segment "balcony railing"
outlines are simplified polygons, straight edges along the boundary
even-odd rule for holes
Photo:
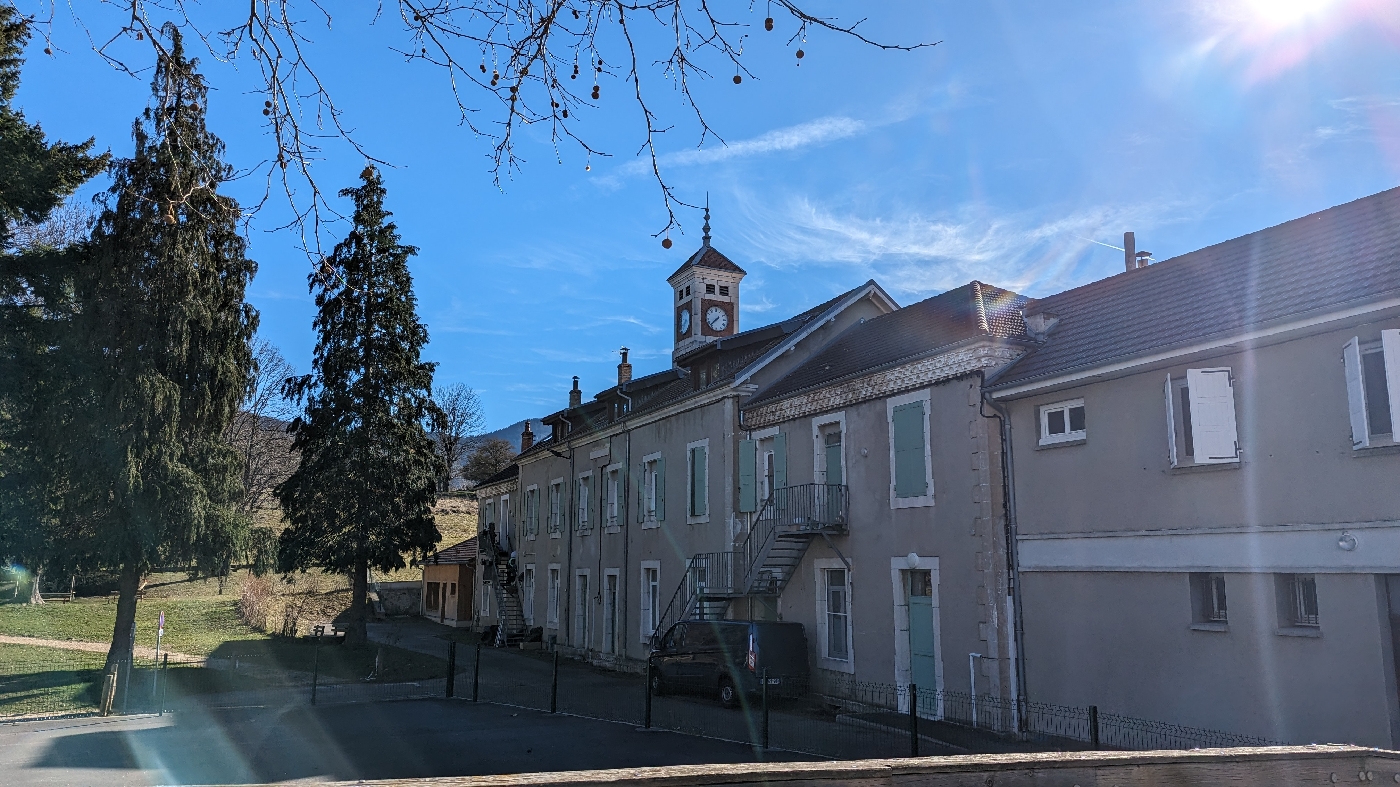
[[[759,520],[770,519],[777,528],[793,528],[801,530],[846,529],[849,512],[849,490],[845,485],[822,484],[813,483],[779,488],[774,490],[760,515]]]

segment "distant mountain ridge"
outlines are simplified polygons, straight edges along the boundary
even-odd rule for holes
[[[540,418],[536,417],[518,421],[510,425],[483,435],[484,438],[499,438],[510,442],[516,452],[520,452],[520,438],[527,420],[531,422],[537,440],[541,439],[542,435],[541,430]]]

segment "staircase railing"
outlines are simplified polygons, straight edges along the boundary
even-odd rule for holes
[[[844,485],[814,484],[775,488],[762,507],[742,547],[747,566],[744,584],[747,592],[753,594],[772,593],[772,582],[761,576],[762,560],[779,533],[830,532],[844,533],[847,528],[849,513],[849,489]]]
[[[723,599],[743,594],[743,552],[728,552],[697,553],[687,563],[685,574],[667,606],[658,618],[658,624],[652,635],[651,646],[655,648],[660,638],[674,623],[695,617],[696,612],[703,612],[705,599]]]

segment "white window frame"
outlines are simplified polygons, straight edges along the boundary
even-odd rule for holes
[[[1078,398],[1039,406],[1039,445],[1043,446],[1087,440],[1087,407],[1086,410],[1086,428],[1076,431],[1070,429],[1069,410],[1076,407],[1085,408],[1084,399]],[[1053,436],[1049,431],[1049,414],[1056,411],[1063,411],[1065,420],[1065,433]]]
[[[601,610],[603,614],[601,630],[601,651],[612,656],[618,656],[626,649],[622,633],[625,628],[625,612],[622,601],[625,595],[620,568],[606,568],[598,589],[602,597]],[[611,577],[615,583],[616,597],[612,604],[612,614],[608,616],[608,582]],[[608,634],[609,625],[613,628],[610,638]]]
[[[712,509],[710,497],[711,479],[710,464],[711,452],[709,446],[709,438],[691,442],[686,445],[686,483],[687,495],[685,500],[687,524],[701,524],[710,522]],[[693,486],[695,475],[693,466],[694,458],[694,452],[695,448],[704,448],[705,464],[705,488],[703,492],[706,503],[705,513],[701,515],[693,515],[693,505],[695,498]]]
[[[848,486],[849,477],[848,473],[847,450],[848,435],[844,411],[813,417],[812,422],[812,430],[814,451],[813,456],[813,482],[819,484],[827,483],[826,476],[827,470],[817,468],[825,468],[825,448],[822,435],[822,427],[837,423],[841,436],[841,465],[842,481]]]
[[[840,558],[820,558],[813,561],[814,577],[816,588],[816,603],[817,619],[816,626],[818,667],[850,674],[855,673],[854,636],[853,571]],[[846,571],[846,615],[847,657],[843,659],[832,658],[827,655],[828,604],[826,578],[826,570],[839,569]]]
[[[509,549],[511,543],[510,538],[511,534],[510,529],[510,494],[504,494],[499,497],[498,519],[497,526],[499,538],[502,545]]]
[[[536,576],[535,563],[526,563],[522,569],[522,612],[526,622],[531,627],[535,626],[534,611]]]
[[[662,452],[656,452],[642,457],[642,476],[643,492],[642,525],[643,529],[660,527],[656,516],[657,512],[656,466],[662,456]]]
[[[1239,466],[1244,452],[1239,440],[1238,413],[1238,399],[1232,367],[1187,368],[1185,375],[1180,377],[1167,376],[1166,391],[1166,411],[1170,430],[1169,449],[1169,459],[1172,467],[1194,467],[1216,465]],[[1192,437],[1191,454],[1185,454],[1186,416],[1180,409],[1181,389],[1188,389],[1193,375],[1228,373],[1231,396],[1231,426],[1234,431],[1234,457],[1200,457],[1200,438],[1198,426],[1199,406],[1193,406],[1190,418]],[[1195,401],[1196,397],[1188,393],[1188,399]]]
[[[603,471],[604,485],[604,508],[603,525],[611,531],[616,531],[620,526],[621,509],[622,463],[615,463],[607,466]]]
[[[557,630],[559,626],[560,588],[562,579],[561,564],[557,563],[549,563],[547,567],[547,616],[546,623],[547,627]]]
[[[639,600],[640,618],[639,622],[640,642],[649,643],[660,621],[660,616],[663,611],[660,607],[662,601],[661,597],[660,572],[661,564],[659,560],[642,560],[640,564],[640,587]],[[648,572],[654,572],[654,580],[649,578]]]
[[[1353,450],[1400,444],[1397,434],[1400,430],[1400,330],[1382,330],[1379,341],[1362,343],[1359,337],[1353,337],[1343,347],[1343,359],[1345,367]],[[1383,372],[1387,386],[1388,406],[1391,422],[1391,432],[1374,432],[1371,428],[1364,359],[1367,355],[1381,355]]]
[[[564,492],[565,486],[565,479],[561,477],[551,480],[549,485],[550,495],[550,516],[547,526],[550,538],[561,538],[567,516],[567,497]]]
[[[482,532],[489,532],[492,525],[498,524],[496,513],[495,498],[493,497],[478,502],[478,514]]]
[[[931,392],[927,389],[887,399],[887,419],[890,470],[889,497],[891,509],[930,507],[935,505],[934,482],[932,468]],[[896,408],[920,400],[924,403],[925,418],[924,431],[924,452],[925,478],[927,493],[921,496],[901,498],[896,496],[896,475],[897,471],[894,432],[894,412]],[[844,434],[843,436],[843,458],[844,454]]]
[[[572,596],[574,601],[573,610],[572,644],[577,648],[590,649],[592,621],[591,598],[594,590],[591,569],[581,568],[574,571]]]
[[[764,504],[772,495],[773,491],[769,479],[769,471],[773,465],[775,454],[773,439],[780,431],[779,427],[771,427],[766,429],[751,431],[749,438],[755,443],[756,451],[756,458],[755,469],[757,477],[756,482],[758,497],[757,504],[760,511]]]
[[[540,492],[538,484],[533,484],[525,487],[524,498],[523,525],[527,540],[535,540],[539,527],[539,504]],[[532,504],[534,510],[532,515]]]
[[[590,515],[593,487],[592,480],[593,470],[587,470],[578,474],[576,478],[576,486],[577,494],[575,515],[576,519],[574,524],[575,530],[581,534],[585,534],[591,530],[593,524]]]

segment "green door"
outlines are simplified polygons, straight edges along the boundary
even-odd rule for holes
[[[936,683],[937,657],[934,641],[932,584],[930,571],[909,571],[909,623],[910,681],[922,690],[921,694],[932,699]],[[919,706],[926,707],[925,703],[921,701]]]

